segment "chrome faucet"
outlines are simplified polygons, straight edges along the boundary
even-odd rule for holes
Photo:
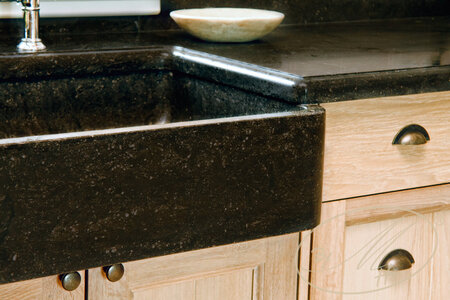
[[[46,48],[39,37],[39,24],[40,2],[39,0],[9,0],[10,1],[16,1],[20,3],[22,7],[24,22],[24,36],[21,40],[17,47],[19,52],[36,52],[45,50]],[[4,2],[8,0],[0,0]]]

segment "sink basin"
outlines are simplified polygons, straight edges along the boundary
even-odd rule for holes
[[[92,52],[62,53],[22,56],[33,76],[18,72],[2,56],[5,68],[11,67],[0,83],[0,283],[15,281],[104,265],[271,236],[312,228],[318,223],[320,215],[324,129],[324,110],[317,105],[304,105],[305,85],[300,77],[182,48],[176,47]]]

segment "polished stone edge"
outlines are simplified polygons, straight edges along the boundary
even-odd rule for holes
[[[172,51],[172,56],[174,69],[183,73],[238,88],[248,91],[260,94],[267,97],[280,98],[287,102],[304,103],[306,95],[306,87],[302,76],[296,75],[243,62],[181,47],[175,46]]]
[[[421,93],[443,91],[450,90],[450,66],[442,66],[438,67],[419,68],[398,70],[373,72],[325,76],[305,77],[305,82],[308,87],[308,100],[312,103],[325,103],[359,99]]]
[[[306,103],[306,86],[301,76],[283,72],[214,55],[177,46],[173,47],[166,46],[135,49],[119,50],[65,52],[45,53],[26,55],[21,54],[5,55],[0,55],[0,64],[4,70],[0,75],[0,80],[7,81],[16,81],[20,80],[35,81],[42,79],[90,76],[135,73],[158,70],[165,70],[183,73],[192,76],[241,89],[245,91],[254,93],[288,102],[299,103]]]

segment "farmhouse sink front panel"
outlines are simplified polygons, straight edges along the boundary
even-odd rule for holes
[[[65,75],[56,69],[36,78],[11,77],[0,82],[0,186],[0,283],[4,283],[133,260],[294,232],[314,227],[319,222],[321,197],[324,132],[324,110],[316,105],[299,105],[304,94],[303,78],[178,48],[178,57],[169,49],[165,52],[160,49],[139,50],[153,60],[135,73],[112,68],[103,69],[94,64],[83,72],[67,67]],[[107,52],[95,55],[97,61],[118,53]],[[82,53],[69,56],[73,60],[92,57]],[[132,65],[140,56],[135,56],[122,66]],[[43,58],[38,55],[33,58],[37,62]]]

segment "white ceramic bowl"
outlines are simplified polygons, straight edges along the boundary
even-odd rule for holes
[[[279,12],[265,10],[236,8],[204,8],[202,9],[189,9],[172,11],[170,14],[171,18],[182,28],[194,36],[207,41],[218,42],[248,42],[263,37],[272,31],[281,23],[285,15]]]

